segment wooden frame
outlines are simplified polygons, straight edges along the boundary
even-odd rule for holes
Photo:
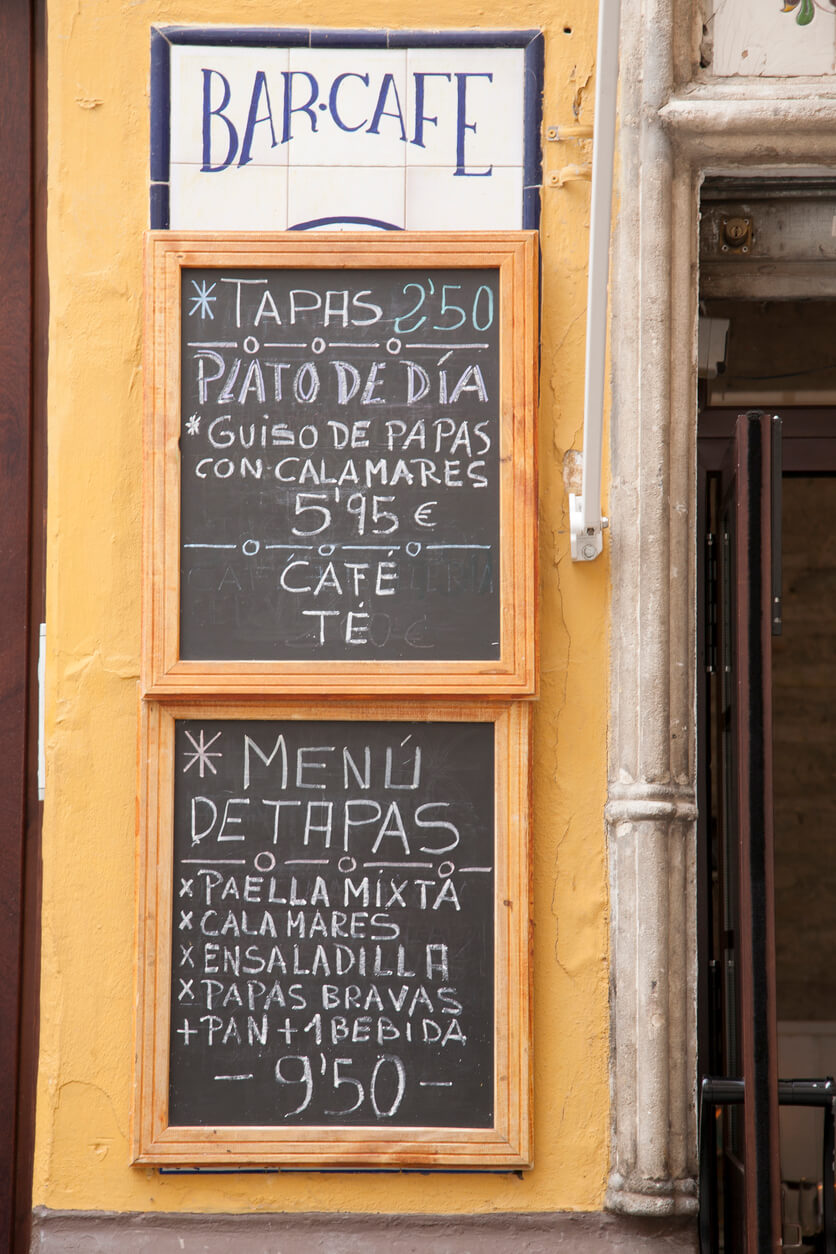
[[[0,408],[0,480],[3,490],[0,508],[5,596],[0,618],[2,653],[0,755],[0,873],[3,885],[0,918],[0,954],[4,974],[0,1002],[0,1248],[16,1252],[30,1249],[39,1015],[41,862],[40,855],[41,808],[38,791],[38,626],[43,617],[46,410],[45,399],[46,324],[45,169],[46,131],[43,6],[28,0],[13,0],[0,8],[0,44],[4,52],[0,73],[1,147],[4,175],[3,209],[0,213],[0,250],[4,259],[4,299],[0,314],[0,366],[5,383]]]
[[[163,1165],[280,1164],[318,1167],[391,1165],[420,1167],[517,1168],[531,1164],[530,1077],[530,918],[529,773],[530,706],[526,703],[389,704],[269,705],[143,702],[142,722],[139,872],[139,949],[137,1007],[137,1071],[133,1120],[134,1162]],[[492,1127],[481,1128],[346,1126],[171,1126],[169,1120],[170,995],[172,970],[174,734],[177,719],[216,718],[454,723],[490,723],[494,725],[495,798],[494,817],[495,873],[493,903],[494,953],[494,1087]]]
[[[144,574],[142,685],[146,696],[314,695],[345,696],[397,694],[531,696],[536,688],[536,526],[535,427],[537,338],[537,238],[534,232],[451,234],[398,233],[361,237],[342,234],[224,235],[160,232],[148,234],[146,251]],[[226,266],[321,270],[496,267],[500,284],[499,445],[499,655],[489,660],[416,661],[412,660],[197,660],[180,657],[180,599],[181,269]]]

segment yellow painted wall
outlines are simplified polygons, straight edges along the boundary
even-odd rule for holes
[[[606,561],[573,567],[569,555],[564,456],[581,442],[589,183],[545,189],[543,200],[543,342],[540,422],[542,689],[535,720],[534,820],[535,870],[535,1169],[516,1175],[160,1177],[153,1169],[130,1167],[129,1120],[132,1100],[136,753],[136,690],[140,633],[140,537],[142,362],[142,233],[147,224],[149,31],[153,23],[438,27],[451,24],[449,4],[435,0],[333,0],[326,11],[312,0],[147,0],[48,0],[49,186],[48,242],[50,275],[47,770],[43,844],[43,974],[34,1205],[97,1210],[474,1212],[601,1209],[608,1161],[607,899],[604,834],[608,577]],[[596,13],[586,0],[459,0],[454,27],[543,28],[546,34],[545,123],[591,122]],[[588,144],[546,144],[546,171],[589,157]]]

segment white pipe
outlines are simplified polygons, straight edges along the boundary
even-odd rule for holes
[[[582,492],[580,498],[570,495],[570,515],[572,558],[577,561],[593,560],[602,550],[602,530],[606,525],[601,508],[601,494],[608,283],[619,48],[620,0],[599,0],[598,38],[597,47],[588,285],[582,473]]]

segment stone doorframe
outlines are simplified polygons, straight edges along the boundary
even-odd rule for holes
[[[609,779],[606,817],[610,855],[612,1148],[607,1208],[630,1214],[688,1214],[697,1211],[696,1046],[697,931],[696,908],[696,353],[699,186],[706,173],[791,174],[794,169],[829,166],[836,181],[836,79],[713,79],[698,63],[705,28],[701,0],[645,0],[622,5],[618,182],[611,290],[612,431],[609,505],[612,571]]]

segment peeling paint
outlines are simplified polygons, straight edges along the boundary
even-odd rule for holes
[[[582,488],[582,453],[574,449],[570,449],[564,454],[563,463],[563,475],[564,489],[567,496],[571,494],[580,495]]]
[[[575,93],[572,106],[574,117],[579,120],[583,108],[586,92],[592,79],[591,71],[585,78],[582,84],[577,87]]]

